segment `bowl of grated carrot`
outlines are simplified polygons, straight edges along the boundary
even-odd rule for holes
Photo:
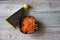
[[[22,33],[27,34],[29,34],[34,33],[37,28],[37,22],[35,18],[36,17],[30,16],[26,16],[22,18],[21,17],[19,24],[19,29]]]

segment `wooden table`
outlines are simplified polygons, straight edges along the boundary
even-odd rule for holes
[[[60,40],[60,1],[58,0],[20,0],[16,1],[12,0],[13,1],[0,1],[0,40]],[[11,25],[8,25],[5,21],[5,19],[12,15],[14,13],[21,8],[24,3],[29,3],[27,4],[31,5],[32,9],[30,11],[29,9],[28,15],[31,15],[35,17],[39,23],[39,28],[35,33],[31,34],[22,34],[17,27],[17,29],[13,29],[13,28],[9,26]]]

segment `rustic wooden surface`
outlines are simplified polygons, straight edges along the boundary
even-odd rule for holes
[[[20,0],[16,1],[12,0],[14,1],[0,1],[0,40],[60,40],[60,1],[58,0]],[[27,3],[32,6],[32,7],[31,11],[30,9],[28,15],[31,15],[35,17],[39,23],[39,28],[35,33],[31,34],[23,34],[19,31],[18,27],[16,30],[11,27],[9,27],[11,26],[7,24],[4,19],[8,18],[8,17],[14,13],[21,8],[24,3]]]

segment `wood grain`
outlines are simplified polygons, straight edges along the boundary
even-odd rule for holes
[[[13,1],[0,1],[0,40],[60,40],[60,1],[58,0],[20,0],[16,1],[12,0]],[[18,30],[20,29],[16,29],[16,30],[11,27],[9,27],[11,26],[7,24],[4,19],[8,18],[8,17],[14,13],[21,8],[24,3],[27,3],[32,6],[32,9],[28,11],[30,12],[26,12],[29,14],[28,15],[34,16],[38,22],[39,26],[39,27],[35,33],[31,34],[23,34]]]

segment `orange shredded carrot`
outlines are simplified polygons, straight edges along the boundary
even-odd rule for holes
[[[24,18],[23,18],[22,22],[22,26],[21,29],[23,33],[33,33],[37,27],[35,26],[37,26],[36,21],[32,16],[28,16]]]

